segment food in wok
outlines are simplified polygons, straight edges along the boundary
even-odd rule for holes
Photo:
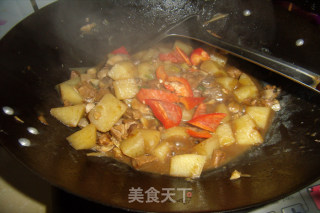
[[[267,85],[263,86],[251,76],[227,63],[227,54],[206,46],[194,48],[191,44],[179,40],[172,43],[159,44],[149,49],[130,55],[125,47],[121,47],[108,54],[106,61],[94,67],[77,69],[71,69],[70,79],[57,85],[64,106],[51,109],[51,114],[64,124],[70,127],[82,128],[66,138],[72,147],[78,150],[85,149],[92,150],[86,155],[91,156],[111,157],[128,164],[138,170],[180,177],[195,178],[199,177],[202,171],[219,167],[247,150],[252,146],[261,144],[271,122],[275,111],[281,108],[276,98],[280,91],[275,86]]]

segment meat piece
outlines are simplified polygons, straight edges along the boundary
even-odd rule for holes
[[[202,72],[187,72],[182,75],[183,78],[187,79],[192,89],[196,89],[202,81],[202,80],[206,78],[207,74],[205,74]]]
[[[132,128],[131,127],[135,125],[138,126],[138,121],[130,119],[121,119],[110,129],[110,133],[117,141],[121,141],[127,138],[129,134],[132,130]]]
[[[98,145],[109,145],[110,143],[113,144],[113,143],[110,138],[110,135],[106,133],[102,133],[104,134],[99,134],[98,137]]]
[[[128,108],[123,116],[126,118],[137,120],[138,120],[142,117],[142,113],[140,111],[136,109]]]
[[[222,151],[218,149],[219,150],[214,150],[213,157],[213,167],[216,168],[224,161],[226,153],[225,155],[225,152]]]
[[[105,88],[109,88],[109,89],[113,87],[113,80],[110,78],[109,77],[105,77],[105,78],[100,79],[99,83],[99,87],[100,89]]]
[[[239,78],[242,73],[238,68],[232,66],[228,66],[230,67],[227,67],[226,71],[230,77],[237,79],[239,79]]]
[[[147,163],[150,163],[156,160],[156,157],[154,156],[148,155],[144,155],[142,156],[137,157],[133,159],[132,160],[132,165],[134,168],[138,168]]]
[[[120,141],[127,138],[128,134],[125,128],[124,124],[120,124],[118,125],[114,125],[110,130],[111,135],[115,137],[118,141]]]
[[[207,87],[205,91],[202,94],[202,96],[207,98],[208,99],[213,99],[219,102],[223,101],[226,97],[226,95],[223,91],[221,87],[218,83],[212,83],[211,81],[210,86],[211,87]]]
[[[81,76],[77,73],[79,72],[73,71],[71,71],[70,78],[71,79],[77,78]]]
[[[149,107],[146,105],[142,103],[136,99],[133,99],[131,103],[132,109],[138,110],[142,115],[152,115],[152,113]]]
[[[82,83],[78,89],[79,94],[88,102],[92,102],[96,99],[97,91],[90,83],[86,82],[82,82]]]
[[[137,120],[128,119],[124,119],[123,122],[123,124],[127,133],[127,135],[131,135],[130,134],[133,130],[138,128],[142,128],[142,127],[141,123]]]
[[[95,101],[97,102],[101,100],[104,95],[110,93],[110,90],[107,88],[102,88],[98,90],[95,97]]]
[[[280,93],[280,89],[275,86],[267,85],[261,93],[262,100],[263,99],[267,99],[272,100],[276,98]]]
[[[265,106],[271,107],[274,111],[279,111],[281,108],[279,101],[275,98],[280,94],[281,90],[280,89],[274,86],[267,85],[261,93],[261,103]]]
[[[162,87],[161,82],[160,84],[159,80],[151,80],[147,81],[143,81],[142,83],[142,87],[146,88],[161,89]]]

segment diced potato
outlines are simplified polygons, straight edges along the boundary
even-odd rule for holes
[[[224,103],[219,103],[216,107],[214,111],[216,112],[214,113],[225,113],[226,115],[227,116],[223,118],[221,122],[224,123],[229,121],[231,117],[230,113],[227,107]]]
[[[184,154],[180,155],[177,155],[171,158],[170,167],[170,176],[186,177],[195,178],[200,177],[203,167],[206,161],[206,156],[195,154]]]
[[[233,91],[237,85],[238,84],[238,80],[234,78],[228,77],[220,77],[215,79],[218,83],[222,85],[222,87],[229,91]]]
[[[114,65],[108,73],[108,76],[114,80],[118,80],[125,79],[134,78],[137,76],[136,69],[136,68],[133,63],[128,61],[124,61]]]
[[[239,102],[243,102],[245,100],[249,98],[253,98],[257,97],[258,93],[258,90],[256,86],[252,85],[250,86],[242,86],[234,90],[234,94],[236,98]]]
[[[263,142],[263,138],[262,137],[258,130],[254,129],[256,128],[256,126],[254,122],[250,117],[248,114],[246,114],[242,116],[233,121],[233,123],[235,131],[235,137],[238,144],[248,145],[252,145],[261,143]]]
[[[73,148],[77,150],[84,149],[88,149],[93,148],[96,144],[96,129],[94,125],[92,124],[90,124],[88,125],[82,129],[74,133],[66,138],[67,140]]]
[[[140,132],[144,140],[145,151],[147,154],[151,154],[154,148],[159,144],[160,140],[160,131],[148,129],[137,129],[135,130],[134,130],[133,134],[136,134],[136,132]]]
[[[190,45],[186,43],[179,40],[176,40],[174,44],[174,49],[176,46],[178,47],[185,53],[187,54],[185,55],[190,55],[193,50],[193,47]]]
[[[67,83],[63,83],[61,84],[60,85],[60,90],[61,98],[64,103],[69,103],[73,105],[82,103],[83,100],[81,96],[74,86],[71,85]]]
[[[143,62],[139,64],[137,68],[138,72],[138,77],[144,80],[148,80],[155,79],[155,68],[156,66],[151,62]]]
[[[204,61],[200,66],[200,69],[215,76],[216,77],[220,77],[227,76],[227,73],[215,62],[211,60],[206,60],[208,61]]]
[[[246,109],[246,113],[254,120],[256,124],[259,128],[264,129],[266,128],[269,122],[270,117],[271,113],[271,108],[267,107],[255,106],[248,106]]]
[[[110,54],[109,58],[108,56],[107,64],[108,64],[112,66],[118,63],[128,60],[130,58],[126,55],[120,54],[115,54],[117,55]]]
[[[165,129],[165,130],[161,132],[161,139],[164,140],[165,140],[172,137],[181,138],[188,138],[189,136],[187,132],[186,133],[186,129],[185,127],[177,126],[176,127],[168,128],[170,129]]]
[[[194,151],[198,154],[201,155],[206,156],[207,159],[211,159],[213,151],[216,149],[220,148],[220,146],[218,138],[216,135],[213,135],[213,136],[201,142],[193,147]]]
[[[232,144],[236,142],[236,140],[235,140],[231,125],[228,123],[224,123],[220,125],[219,125],[216,130],[216,133],[218,137],[221,148],[223,146],[227,146]]]
[[[226,65],[227,61],[227,56],[219,53],[217,52],[212,52],[214,53],[210,54],[210,59],[212,60],[222,67],[224,67]]]
[[[83,73],[85,74],[80,74],[80,76],[81,82],[88,81],[91,79],[93,79],[97,76],[95,74],[91,74]]]
[[[156,49],[152,48],[150,50],[149,48],[141,58],[141,61],[149,61],[154,59],[158,57],[159,53],[160,52]]]
[[[71,127],[75,127],[79,124],[78,123],[83,116],[85,112],[85,105],[83,104],[77,104],[79,105],[69,106],[64,107],[52,108],[50,111],[51,115],[53,116],[61,122],[66,125]]]
[[[93,123],[99,131],[104,132],[109,131],[114,124],[118,121],[125,112],[127,108],[127,106],[111,94],[109,93],[103,96],[103,97],[99,102],[89,113],[88,117],[91,123]]]
[[[170,146],[169,143],[164,141],[159,144],[155,148],[152,152],[153,155],[157,157],[157,159],[158,159],[162,162],[164,162],[169,154],[171,149],[170,150]]]
[[[120,148],[123,153],[124,154],[130,157],[134,158],[145,154],[144,138],[143,137],[141,133],[142,132],[136,132],[136,133],[132,135],[126,139],[120,142]]]
[[[246,86],[248,86],[255,85],[255,84],[251,78],[251,76],[250,78],[247,74],[243,73],[240,75],[239,82],[240,84]]]
[[[135,79],[123,79],[114,81],[113,80],[113,84],[116,97],[121,100],[126,99],[134,98],[137,93],[139,92],[139,88],[137,83]]]

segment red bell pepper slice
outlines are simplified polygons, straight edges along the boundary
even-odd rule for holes
[[[210,58],[209,54],[201,48],[196,48],[198,49],[194,49],[192,53],[191,52],[190,60],[192,64],[196,66],[200,64],[203,61],[209,60]]]
[[[197,108],[194,113],[193,118],[198,117],[198,116],[206,114],[206,110],[207,110],[206,104],[202,103],[201,102]]]
[[[171,91],[174,90],[177,95],[185,97],[193,97],[193,92],[191,87],[187,79],[180,77],[173,76],[169,76],[167,79],[167,81],[164,85],[165,87]]]
[[[219,126],[221,121],[226,115],[225,113],[210,113],[212,114],[207,114],[198,116],[188,121],[188,123],[200,128],[213,132],[215,131],[218,126]]]
[[[192,65],[191,61],[190,61],[188,56],[178,47],[176,45],[176,50],[187,64],[187,65],[191,66]]]
[[[141,88],[136,96],[137,98],[140,102],[144,102],[146,99],[150,99],[159,100],[170,102],[179,102],[179,97],[175,94],[161,90],[155,89],[149,89]]]
[[[166,129],[179,125],[181,121],[182,117],[182,112],[181,108],[177,105],[176,104],[164,101],[150,99],[146,99],[145,102],[151,109],[154,115],[163,125]]]
[[[205,98],[206,97],[180,97],[179,101],[184,105],[187,110],[191,110],[192,109],[196,106],[200,104]]]
[[[209,131],[203,130],[199,131],[195,131],[191,129],[187,129],[186,131],[190,136],[198,138],[210,138],[212,136]]]
[[[129,54],[127,50],[124,46],[119,47],[121,48],[116,49],[111,52],[113,54],[119,54],[128,55]]]
[[[156,75],[158,79],[159,81],[160,79],[160,83],[164,83],[167,79],[168,77],[167,73],[166,73],[163,65],[162,65],[158,67],[156,71]]]

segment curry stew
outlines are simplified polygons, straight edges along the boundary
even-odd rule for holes
[[[202,171],[219,167],[252,146],[261,144],[272,119],[274,112],[281,108],[276,98],[280,90],[270,85],[263,87],[252,77],[227,63],[227,55],[211,48],[193,48],[190,44],[176,40],[173,44],[164,44],[130,55],[123,46],[111,52],[103,65],[86,69],[72,69],[69,80],[61,83],[57,86],[64,106],[50,109],[51,115],[67,126],[81,128],[73,134],[67,137],[67,141],[77,150],[90,149],[89,156],[111,157],[128,164],[138,170],[181,177],[197,178],[201,175]]]

